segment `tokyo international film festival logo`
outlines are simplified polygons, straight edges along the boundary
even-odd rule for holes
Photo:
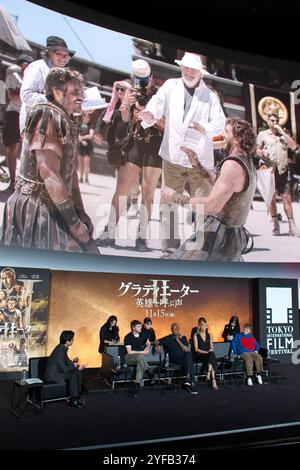
[[[293,310],[292,299],[292,287],[266,287],[266,329],[267,349],[270,351],[271,355],[283,355],[290,354],[292,362],[294,365],[300,364],[300,340],[294,340],[295,330]]]

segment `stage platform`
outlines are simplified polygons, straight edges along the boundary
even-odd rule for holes
[[[15,418],[9,411],[12,381],[0,381],[0,449],[61,449],[114,447],[126,444],[144,444],[150,440],[152,444],[164,440],[166,445],[175,445],[195,437],[197,448],[218,448],[239,442],[245,443],[271,439],[293,439],[300,436],[300,366],[286,365],[281,368],[287,378],[279,383],[271,383],[261,386],[256,384],[252,387],[242,387],[235,385],[230,389],[221,386],[217,392],[204,383],[196,385],[200,394],[193,396],[181,388],[177,394],[172,389],[163,394],[157,387],[145,387],[136,398],[129,397],[124,389],[120,388],[113,394],[96,376],[87,377],[86,384],[90,391],[86,398],[88,403],[86,407],[79,409],[70,408],[65,401],[56,402],[47,404],[43,413],[21,419]],[[94,388],[90,386],[94,381]]]

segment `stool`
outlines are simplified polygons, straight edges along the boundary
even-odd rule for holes
[[[228,388],[232,388],[233,383],[239,383],[242,388],[245,382],[244,365],[243,361],[237,359],[231,360],[225,357],[220,360],[221,368],[222,381],[224,386]],[[226,375],[230,375],[230,381],[228,386],[226,380]],[[227,373],[224,371],[227,370]]]
[[[43,410],[43,404],[41,399],[42,395],[42,391],[43,383],[39,383],[29,384],[25,381],[19,380],[15,380],[13,383],[10,411],[15,416],[19,418],[25,417],[24,415],[27,409],[32,411],[27,416],[32,416],[37,412],[41,413]],[[28,400],[29,390],[31,391],[31,401]],[[37,399],[37,392],[39,392],[39,399]]]
[[[175,374],[177,375],[177,379],[179,378],[179,374],[180,372],[181,366],[177,364],[170,363],[169,366],[162,365],[164,366],[160,367],[160,371],[164,374],[164,383],[163,392],[165,393],[167,390],[167,379],[170,379],[170,383],[175,387],[173,388],[175,392],[178,392],[178,383],[175,384]]]

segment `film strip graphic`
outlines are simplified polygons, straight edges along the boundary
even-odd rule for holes
[[[267,325],[272,324],[272,308],[266,308],[266,323]],[[289,324],[293,324],[293,309],[291,308],[287,308],[287,323]]]

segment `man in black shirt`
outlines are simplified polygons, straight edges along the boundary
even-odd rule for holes
[[[186,337],[181,335],[178,323],[171,324],[171,334],[155,342],[157,352],[160,353],[160,346],[163,346],[165,354],[169,354],[170,362],[181,366],[187,378],[184,385],[188,386],[191,394],[198,394],[195,388],[193,371],[194,367],[193,363],[192,354],[190,350],[188,342]]]
[[[141,322],[137,320],[133,320],[131,323],[131,332],[126,335],[124,341],[125,346],[127,354],[125,356],[125,361],[127,365],[137,365],[136,378],[136,388],[138,389],[143,379],[144,373],[145,371],[150,379],[151,386],[155,383],[155,378],[154,374],[150,371],[149,366],[145,358],[145,355],[149,354],[151,344],[147,336],[142,331],[142,326]]]
[[[142,328],[142,332],[147,336],[150,342],[150,343],[154,343],[154,342],[156,339],[156,335],[154,330],[152,327],[152,322],[151,318],[147,317],[144,320]]]

